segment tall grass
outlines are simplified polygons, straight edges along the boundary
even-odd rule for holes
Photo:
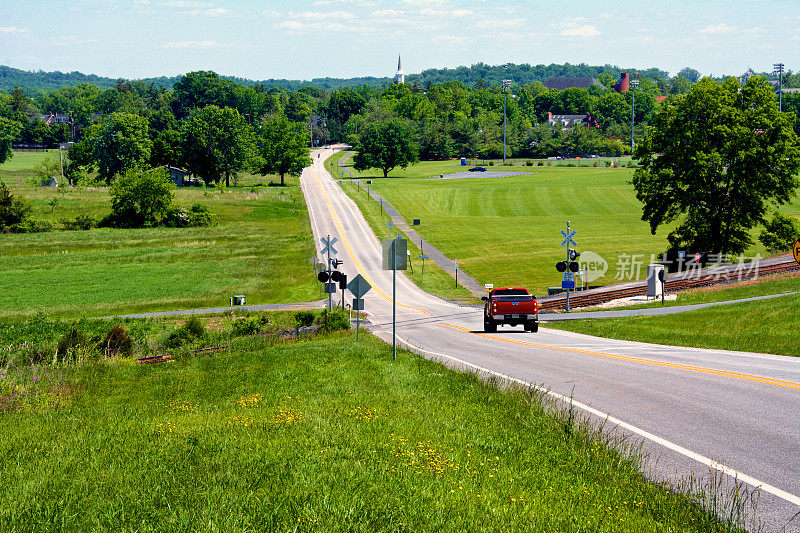
[[[417,530],[428,531],[525,530],[548,531],[724,531],[730,528],[712,514],[701,510],[700,499],[657,486],[641,476],[636,446],[602,433],[573,413],[550,404],[536,390],[504,388],[402,351],[393,364],[386,345],[365,334],[357,344],[351,333],[287,343],[257,337],[241,340],[220,356],[146,367],[102,363],[67,369],[68,402],[0,415],[4,430],[0,435],[0,529],[51,531],[96,529],[135,530]]]

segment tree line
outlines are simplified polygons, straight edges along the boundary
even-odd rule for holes
[[[438,83],[345,87],[329,91],[306,85],[296,90],[238,83],[209,71],[191,72],[181,77],[170,91],[153,83],[117,81],[113,87],[104,90],[87,83],[39,93],[31,100],[18,87],[9,94],[0,94],[0,134],[7,148],[11,140],[48,143],[75,140],[67,170],[71,178],[95,170],[106,182],[133,165],[170,165],[185,168],[209,183],[227,181],[245,169],[277,174],[298,173],[299,155],[308,145],[338,141],[357,146],[368,125],[398,120],[410,134],[419,159],[438,160],[456,157],[496,158],[503,155],[503,127],[505,106],[507,153],[513,157],[567,157],[586,154],[619,155],[629,152],[633,113],[635,138],[644,139],[660,104],[656,96],[674,99],[691,91],[700,73],[688,67],[667,81],[653,68],[650,77],[641,77],[634,101],[633,92],[618,93],[608,87],[616,81],[611,70],[597,74],[605,86],[551,90],[540,83],[514,83],[505,95],[500,83],[470,85],[455,80]],[[592,114],[600,128],[565,127],[547,122],[548,114]],[[800,131],[800,93],[786,93],[783,100],[784,110],[792,113],[794,130]],[[36,116],[43,111],[70,114],[71,124],[47,126]],[[577,65],[576,70],[542,71],[548,73],[582,74],[586,66]],[[527,67],[510,65],[502,71],[513,77]],[[496,68],[478,64],[474,70]]]

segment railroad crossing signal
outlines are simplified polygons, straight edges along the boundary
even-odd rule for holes
[[[562,247],[567,246],[569,243],[573,246],[577,246],[577,243],[573,239],[577,232],[576,230],[573,230],[568,233],[562,230],[560,232],[564,239],[561,244]]]
[[[330,252],[330,255],[335,255],[339,252],[332,246],[339,240],[335,237],[331,238],[330,237],[326,238],[324,237],[320,239],[324,247],[320,254],[324,255]]]

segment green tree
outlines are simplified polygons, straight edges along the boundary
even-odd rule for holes
[[[680,70],[677,76],[684,78],[688,80],[693,83],[697,83],[700,80],[701,76],[700,72],[693,68],[687,66]]]
[[[22,126],[19,122],[2,117],[0,117],[0,165],[13,156],[12,145],[12,141],[17,138],[22,130]]]
[[[258,141],[260,159],[258,165],[258,170],[262,175],[271,174],[279,174],[281,179],[281,186],[285,185],[284,178],[285,174],[295,177],[299,176],[305,167],[311,165],[311,160],[306,140],[305,124],[289,122],[285,116],[278,115],[267,118],[262,124]]]
[[[98,169],[98,176],[109,184],[113,177],[141,164],[149,159],[152,144],[148,135],[148,122],[146,118],[134,114],[119,112],[106,117],[103,121],[100,129],[92,140],[92,157]]]
[[[13,232],[14,228],[25,222],[30,217],[31,207],[24,199],[14,196],[2,180],[0,180],[0,232]]]
[[[791,218],[780,213],[776,212],[772,220],[765,224],[765,229],[759,234],[759,239],[771,253],[785,252],[791,249],[793,244],[800,236],[800,229],[795,221]]]
[[[800,165],[800,149],[789,113],[779,113],[772,89],[762,78],[753,77],[742,87],[732,78],[719,85],[704,77],[688,94],[664,103],[654,117],[652,134],[635,151],[642,167],[636,171],[632,181],[639,200],[644,203],[642,220],[649,221],[653,234],[661,224],[670,223],[685,215],[681,223],[668,236],[671,249],[708,250],[723,253],[742,253],[752,243],[748,231],[762,221],[769,203],[780,204],[788,202],[800,183],[797,175]]]
[[[169,208],[173,198],[172,190],[174,186],[170,180],[165,169],[161,168],[157,168],[146,171],[133,169],[115,179],[109,190],[112,213],[107,222],[114,226],[121,227],[132,227],[155,226],[161,223]]]
[[[237,110],[228,107],[220,108],[212,104],[201,109],[194,110],[181,129],[181,146],[184,162],[188,170],[200,177],[207,183],[218,182],[224,177],[226,186],[230,185],[230,178],[245,168],[251,159],[253,140],[252,131]]]
[[[413,141],[413,134],[406,122],[400,119],[390,119],[385,122],[371,123],[367,125],[360,136],[354,159],[354,168],[359,171],[371,168],[377,168],[382,170],[384,178],[388,177],[388,172],[398,166],[405,168],[410,164],[418,162],[418,150]]]

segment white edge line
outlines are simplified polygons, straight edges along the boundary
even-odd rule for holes
[[[447,354],[427,350],[409,343],[396,335],[397,340],[411,349],[435,356],[445,358],[459,363],[465,366],[487,374],[493,375],[507,381],[533,388],[543,392],[559,400],[572,405],[602,419],[607,420],[642,437],[665,447],[720,472],[787,501],[800,507],[800,497],[768,484],[722,464],[649,432],[575,400],[539,386],[468,362]]]

